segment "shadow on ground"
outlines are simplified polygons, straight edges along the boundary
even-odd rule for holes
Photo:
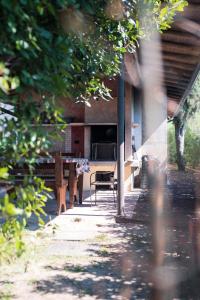
[[[195,252],[199,249],[195,246],[197,237],[191,229],[191,223],[195,215],[196,201],[198,197],[196,193],[195,178],[191,178],[191,174],[183,173],[178,173],[174,171],[170,173],[171,184],[165,188],[166,200],[170,201],[171,206],[168,205],[167,217],[169,218],[164,234],[166,239],[166,243],[163,256],[164,262],[162,266],[158,267],[153,264],[153,255],[152,236],[150,214],[151,207],[148,194],[144,194],[140,197],[134,210],[134,214],[140,222],[136,224],[128,224],[122,225],[116,224],[112,224],[109,229],[109,233],[110,237],[121,239],[122,242],[112,244],[112,240],[108,243],[102,243],[102,246],[92,244],[88,244],[89,248],[90,258],[88,263],[81,263],[77,257],[77,262],[71,262],[66,259],[66,262],[60,265],[46,265],[45,267],[49,274],[48,280],[39,280],[35,282],[33,291],[42,295],[49,294],[70,294],[81,298],[85,296],[90,296],[96,299],[154,299],[154,290],[155,280],[157,280],[156,285],[160,286],[157,291],[162,297],[162,299],[199,299],[199,280],[200,278],[197,266],[199,255]],[[107,204],[102,201],[105,210]],[[102,233],[105,233],[104,229],[102,225]]]
[[[114,225],[115,228],[111,228],[110,234],[124,238],[124,243],[112,245],[110,243],[102,244],[99,250],[94,250],[94,244],[90,244],[91,248],[87,249],[91,252],[92,261],[88,264],[76,263],[67,262],[58,267],[50,265],[46,265],[46,269],[51,273],[56,273],[56,275],[47,280],[40,280],[35,283],[35,292],[39,292],[43,295],[51,293],[52,294],[63,294],[70,293],[79,297],[92,296],[96,299],[113,299],[120,296],[126,299],[141,299],[148,296],[150,292],[151,283],[149,282],[148,271],[150,263],[149,258],[149,254],[151,251],[145,240],[146,236],[146,228],[141,225],[137,226],[137,233],[133,234],[133,226],[122,226]],[[77,263],[79,260],[77,257]]]

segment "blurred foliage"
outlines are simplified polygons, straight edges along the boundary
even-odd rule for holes
[[[184,102],[179,112],[178,116],[182,121],[182,123],[187,124],[187,122],[190,122],[193,117],[200,109],[200,71],[195,81],[190,93],[187,98]]]
[[[121,55],[128,50],[134,52],[139,38],[144,38],[144,32],[150,35],[153,22],[159,31],[169,28],[176,11],[182,11],[187,2],[183,0],[169,0],[165,1],[151,0],[128,0],[124,1],[118,0],[57,0],[53,1],[43,0],[22,0],[18,1],[12,0],[0,0],[1,22],[0,72],[3,76],[0,82],[2,92],[8,93],[16,88],[15,92],[20,92],[29,87],[41,93],[49,93],[68,96],[83,100],[95,94],[98,96],[108,92],[98,79],[107,76],[114,76],[118,74]]]
[[[42,180],[34,176],[34,167],[37,159],[41,152],[47,152],[51,144],[50,140],[52,140],[53,134],[56,134],[56,130],[60,132],[64,126],[59,124],[55,126],[54,133],[50,135],[40,124],[44,122],[41,114],[47,106],[45,115],[49,121],[57,122],[61,122],[58,109],[54,109],[53,100],[44,101],[40,106],[35,104],[31,99],[26,99],[26,101],[20,105],[13,106],[12,111],[16,117],[8,118],[3,115],[0,121],[0,125],[1,129],[0,134],[0,160],[1,164],[0,171],[0,182],[4,189],[9,188],[9,193],[3,193],[1,187],[0,204],[0,216],[2,225],[0,228],[0,262],[4,260],[10,261],[13,258],[22,254],[24,250],[23,235],[22,233],[27,224],[28,219],[34,214],[38,219],[40,225],[43,225],[42,217],[45,213],[43,209],[45,205],[49,191],[45,186]],[[11,173],[12,169],[17,165],[26,163],[29,168],[30,176],[25,177],[23,182],[18,186],[14,186],[14,179]]]
[[[200,110],[200,71],[195,81],[190,94],[189,95],[184,104],[183,109],[185,113],[185,114],[184,118],[189,121],[193,117],[196,112]]]
[[[185,159],[188,164],[194,168],[198,168],[200,165],[200,137],[199,133],[198,136],[189,126],[186,130],[185,143]]]
[[[172,123],[168,123],[168,162],[171,163],[176,163],[176,152],[175,135],[175,131],[174,127]]]
[[[188,122],[186,126],[185,135],[185,142],[184,157],[186,164],[186,166],[190,166],[194,168],[198,168],[200,165],[200,113],[196,112],[193,116]],[[175,136],[174,127],[172,123],[168,123],[168,147],[169,153],[168,151],[169,162],[172,163],[177,163],[176,155],[176,151]]]
[[[90,105],[90,100],[100,98],[106,100],[110,99],[110,91],[103,83],[102,79],[106,77],[111,78],[119,74],[121,60],[125,52],[135,52],[138,45],[138,39],[151,37],[152,26],[161,32],[169,27],[176,12],[182,11],[187,2],[183,0],[150,1],[146,0],[86,0],[57,0],[53,1],[43,0],[0,0],[0,19],[1,23],[0,36],[0,154],[1,164],[0,175],[2,180],[12,183],[12,178],[9,174],[13,167],[21,161],[26,162],[32,172],[39,153],[48,151],[50,144],[50,134],[41,127],[45,117],[48,123],[62,123],[62,113],[58,107],[56,99],[62,96]],[[44,213],[43,209],[46,199],[44,183],[36,178],[30,182],[26,177],[24,183],[18,187],[14,186],[12,193],[2,196],[0,203],[0,217],[3,221],[0,231],[0,256],[11,257],[15,252],[18,256],[23,250],[22,231],[32,213],[38,215],[40,221],[40,213]],[[56,131],[62,130],[63,126],[59,125]]]
[[[176,121],[175,118],[179,118],[180,122],[185,129],[184,156],[185,162],[193,167],[198,167],[200,160],[199,156],[200,152],[200,113],[199,115],[200,107],[200,72],[195,81],[190,93],[184,102],[178,114],[174,119],[174,123]],[[175,134],[174,130],[170,125],[168,134],[169,150],[169,161],[174,163],[177,162],[176,155],[177,150],[175,146]]]

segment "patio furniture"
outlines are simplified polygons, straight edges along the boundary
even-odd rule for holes
[[[13,176],[14,184],[22,184],[26,178],[30,184],[34,184],[34,177],[38,177],[45,181],[45,185],[53,189],[56,197],[57,203],[57,213],[60,214],[61,212],[66,210],[66,190],[68,183],[68,181],[64,179],[63,174],[63,162],[61,156],[58,154],[56,154],[51,162],[47,162],[48,156],[42,156],[42,161],[39,159],[36,165],[33,173],[30,173],[30,170],[27,164],[21,162],[13,168],[11,173]]]
[[[77,202],[77,194],[79,194],[79,204],[82,204],[83,196],[82,197],[83,189],[83,172],[81,175],[80,173],[77,179],[77,181],[75,185],[74,196],[74,201]],[[74,153],[61,152],[61,156],[66,157],[75,157],[80,158],[80,156],[78,156]],[[64,172],[64,178],[68,179],[69,177],[69,170],[65,165]],[[69,190],[69,185],[68,188]]]
[[[83,182],[83,173],[86,172],[90,172],[88,159],[83,158],[79,158],[63,155],[61,155],[61,156],[63,163],[63,171],[62,175],[64,178],[68,178],[69,193],[70,203],[70,208],[73,208],[74,202],[74,197],[76,190],[77,182],[78,180],[78,185],[80,186],[79,193],[79,203],[82,203],[82,194],[83,186],[82,188]],[[40,163],[48,163],[50,164],[55,162],[53,156],[51,157],[41,157],[39,160]],[[67,173],[68,175],[67,176],[65,172],[67,169]]]
[[[60,155],[54,154],[50,156],[45,155],[41,155],[37,160],[36,166],[34,174],[30,174],[28,166],[22,158],[18,165],[14,167],[12,173],[15,184],[22,184],[25,177],[32,182],[34,182],[33,177],[35,176],[39,177],[44,180],[46,185],[54,190],[56,197],[58,205],[58,213],[66,209],[66,204],[64,204],[66,200],[66,189],[68,185],[69,187],[70,208],[72,208],[74,204],[74,196],[76,193],[76,187],[78,183],[79,189],[79,203],[82,203],[83,179],[83,172],[89,172],[89,168],[88,159],[80,158],[76,158],[68,156],[64,156],[59,154]],[[64,176],[65,169],[69,170],[68,177]],[[67,185],[66,180],[68,183]]]
[[[91,206],[92,204],[92,187],[94,187],[95,200],[95,204],[96,206],[97,197],[96,193],[99,187],[107,187],[113,190],[113,199],[115,204],[115,199],[117,196],[117,189],[116,191],[117,185],[117,179],[114,178],[115,170],[113,171],[99,171],[93,172],[90,176],[90,196]]]
[[[68,179],[69,183],[70,203],[70,208],[72,208],[74,204],[74,199],[76,202],[77,198],[77,192],[79,195],[79,204],[82,204],[83,198],[83,177],[85,172],[90,172],[88,159],[83,158],[71,157],[67,155],[62,153],[62,157],[64,164],[64,177]]]
[[[74,202],[77,202],[77,193],[79,193],[79,204],[82,204],[82,199],[83,183],[83,179],[82,181],[80,177],[83,177],[82,173],[77,179],[74,188]],[[64,178],[68,180],[69,180],[69,176],[70,172],[69,168],[65,163],[64,172]],[[61,152],[61,156],[64,157],[78,157],[74,154],[76,153],[68,152]],[[69,189],[69,184],[68,186],[68,191]]]
[[[68,183],[68,182],[63,176],[63,162],[62,158],[60,154],[56,154],[55,157],[55,175],[56,195],[58,211],[58,216],[62,211],[66,211],[66,191]]]

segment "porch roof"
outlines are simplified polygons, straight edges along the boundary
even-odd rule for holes
[[[184,12],[177,15],[171,28],[161,35],[162,43],[162,50],[164,73],[164,84],[169,101],[174,102],[176,109],[168,112],[169,116],[177,112],[177,104],[179,104],[185,100],[189,93],[200,69],[200,0],[189,0],[188,5],[185,9]]]

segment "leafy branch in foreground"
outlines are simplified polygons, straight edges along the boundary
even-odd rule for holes
[[[40,126],[43,122],[44,113],[50,123],[61,123],[61,114],[57,102],[60,96],[83,102],[90,105],[90,100],[100,98],[108,101],[110,97],[109,89],[102,82],[105,77],[113,78],[119,74],[121,57],[127,52],[134,52],[138,46],[138,40],[144,38],[151,38],[151,22],[161,32],[169,27],[176,12],[181,11],[187,3],[183,0],[168,0],[164,1],[154,0],[87,0],[57,0],[53,1],[43,0],[0,0],[1,17],[0,54],[0,145],[1,167],[5,168],[9,174],[12,169],[21,159],[25,159],[31,171],[38,156],[41,151],[48,151],[50,144],[51,135]],[[0,255],[6,255],[11,256],[15,247],[17,255],[23,251],[22,232],[31,213],[39,214],[43,212],[43,206],[46,200],[43,194],[45,188],[42,182],[35,179],[34,183],[26,181],[19,187],[13,186],[13,192],[0,198],[0,217],[4,221],[0,231]],[[11,181],[10,175],[5,181]],[[149,34],[145,37],[144,32]]]

